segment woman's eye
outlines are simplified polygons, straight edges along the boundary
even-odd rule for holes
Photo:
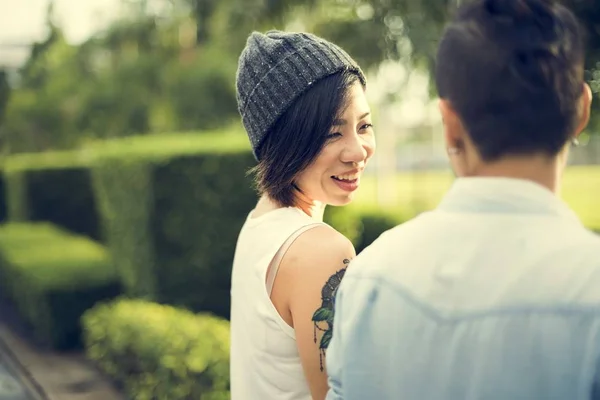
[[[373,128],[373,124],[369,123],[362,125],[360,129],[361,130],[365,130],[371,128]]]
[[[332,139],[337,137],[342,136],[341,133],[337,132],[332,132],[334,133],[331,133],[327,135],[327,139]]]

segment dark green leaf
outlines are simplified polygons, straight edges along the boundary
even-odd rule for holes
[[[332,338],[332,330],[330,329],[326,331],[325,331],[321,339],[320,344],[320,348],[323,349],[327,349]]]
[[[312,321],[316,322],[327,321],[328,321],[333,317],[333,313],[332,310],[325,308],[320,308],[313,314]]]

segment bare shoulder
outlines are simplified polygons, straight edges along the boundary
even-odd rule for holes
[[[338,269],[347,265],[352,258],[356,255],[354,247],[349,239],[331,227],[326,225],[322,225],[308,230],[300,235],[290,247],[286,256],[288,267],[294,268],[301,268],[305,274],[307,269],[317,268],[324,272],[323,269],[328,270]]]

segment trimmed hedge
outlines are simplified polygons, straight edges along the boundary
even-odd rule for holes
[[[257,197],[246,171],[255,163],[244,135],[198,135],[194,137],[181,137],[172,141],[188,140],[186,147],[173,145],[171,151],[164,148],[165,139],[157,140],[157,147],[147,146],[145,151],[132,139],[111,142],[112,152],[106,149],[93,168],[93,180],[98,199],[107,242],[129,295],[180,306],[197,311],[206,311],[228,318],[230,303],[229,297],[231,268],[238,234],[249,210],[255,205]]]
[[[136,400],[154,399],[159,400],[225,400],[230,398],[229,389],[229,323],[225,320],[204,314],[196,314],[169,306],[138,300],[120,300],[99,305],[85,313],[82,319],[87,356],[118,383],[123,386],[129,399]]]
[[[76,347],[81,344],[79,320],[83,312],[101,300],[112,298],[120,294],[120,285],[112,263],[103,247],[85,237],[74,235],[47,223],[30,224],[22,223],[11,223],[0,226],[0,285],[3,291],[16,307],[19,313],[32,328],[36,339],[41,343],[60,349]]]
[[[7,220],[14,222],[23,222],[28,220],[28,213],[26,205],[28,201],[23,177],[21,172],[15,171],[8,172],[6,169],[3,173],[3,179],[5,183],[5,199],[7,211]]]
[[[342,207],[328,206],[325,210],[323,220],[337,230],[352,242],[355,247],[361,241],[362,229],[362,223],[359,211],[349,206]]]
[[[4,176],[0,174],[0,223],[5,221],[7,217],[6,195],[5,182]]]
[[[355,245],[357,254],[361,252],[379,237],[383,232],[393,228],[398,225],[406,221],[408,219],[402,216],[390,213],[370,211],[360,214],[361,230],[361,234]]]
[[[52,152],[48,153],[15,155],[7,158],[4,172],[6,183],[8,210],[7,220],[15,222],[50,222],[76,233],[84,235],[96,240],[102,239],[92,186],[89,166],[92,160],[85,152]]]
[[[345,236],[354,244],[357,255],[375,240],[385,231],[390,229],[408,220],[405,216],[383,211],[362,210],[352,205],[343,207],[327,207],[324,216],[324,221],[336,229]]]

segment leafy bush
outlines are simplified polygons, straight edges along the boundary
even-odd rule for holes
[[[6,194],[5,193],[5,181],[4,177],[0,174],[0,222],[4,222],[6,220],[7,216]]]
[[[80,345],[80,331],[79,320],[84,311],[91,307],[98,301],[114,297],[120,293],[120,287],[113,265],[103,247],[86,238],[74,235],[47,223],[30,224],[20,223],[9,223],[0,227],[0,286],[24,319],[33,329],[35,337],[41,342],[57,348],[67,348]]]
[[[353,244],[357,254],[361,252],[375,240],[385,231],[392,228],[406,220],[405,217],[386,211],[363,210],[354,206],[334,207],[326,207],[324,218],[324,222],[329,224],[349,239]]]
[[[347,206],[341,207],[328,206],[325,210],[323,220],[337,230],[351,241],[356,246],[361,241],[362,229],[361,217],[358,210]]]
[[[82,320],[87,355],[104,371],[124,387],[128,398],[135,400],[185,400],[189,399],[206,400],[229,400],[229,325],[227,321],[205,314],[197,314],[165,305],[138,300],[122,300],[98,305],[83,316]]]
[[[197,311],[208,310],[227,317],[229,311],[229,295],[230,273],[236,239],[247,213],[255,204],[256,196],[246,172],[254,163],[246,139],[238,125],[225,131],[197,133],[149,135],[90,143],[80,150],[34,154],[19,154],[8,157],[4,173],[9,189],[7,195],[10,221],[48,221],[107,243],[128,294],[185,306]]]
[[[361,234],[355,246],[357,254],[361,252],[381,235],[385,231],[390,229],[404,222],[406,219],[401,216],[394,214],[383,212],[372,212],[366,212],[360,215],[361,227]]]
[[[7,158],[5,173],[8,208],[8,220],[18,222],[30,221],[35,222],[50,222],[76,233],[84,235],[96,240],[102,239],[92,186],[89,166],[92,160],[84,154],[75,152],[55,152],[49,153],[15,155]]]
[[[154,144],[147,138],[117,140],[106,145],[93,170],[93,179],[107,241],[129,295],[185,307],[198,311],[208,311],[227,318],[229,314],[230,274],[237,237],[247,214],[255,206],[256,196],[246,172],[254,163],[244,135],[218,133],[211,135],[197,135],[170,137],[157,137]]]
[[[6,218],[8,221],[19,222],[27,221],[28,217],[28,211],[26,206],[27,200],[27,196],[25,192],[25,182],[21,172],[17,171],[9,172],[5,170],[3,172],[3,180],[5,183],[5,194],[6,211],[7,213]]]

